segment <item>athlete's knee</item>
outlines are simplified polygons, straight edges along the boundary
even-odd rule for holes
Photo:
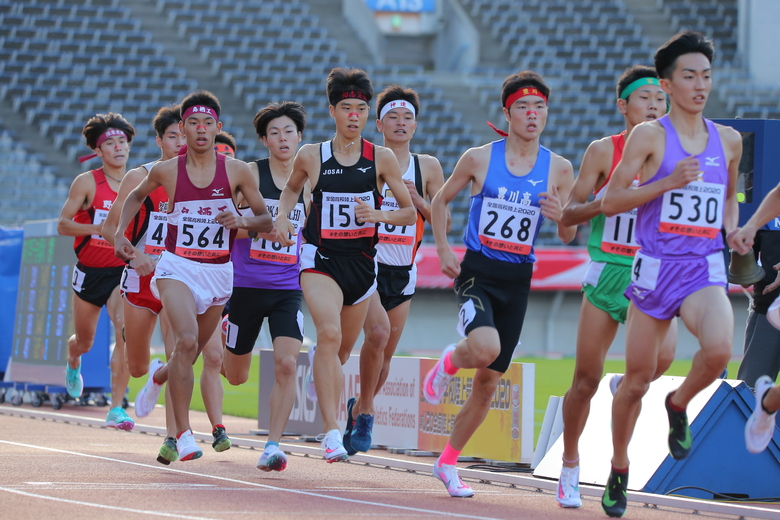
[[[317,348],[323,350],[331,348],[338,349],[341,343],[342,337],[340,327],[334,324],[324,324],[317,329]]]
[[[590,400],[595,394],[598,388],[600,381],[600,375],[580,373],[575,373],[575,375],[571,389],[566,397],[571,398],[573,395],[575,399],[581,399]]]
[[[712,370],[719,371],[726,367],[731,357],[731,345],[727,342],[721,343],[723,344],[714,345],[702,350],[705,362]]]
[[[374,324],[364,331],[365,337],[364,346],[369,348],[383,350],[386,345],[390,335],[390,327],[386,324]]]
[[[132,359],[128,359],[128,370],[132,378],[140,378],[148,373],[149,366],[149,362],[139,362]]]
[[[194,361],[197,354],[198,344],[196,335],[188,332],[189,333],[184,333],[178,336],[175,341],[174,351],[177,356],[183,356]]]
[[[204,369],[214,370],[217,371],[221,369],[222,363],[222,349],[220,348],[218,349],[204,349],[202,353]]]
[[[619,391],[632,402],[636,402],[641,400],[647,392],[649,390],[650,382],[643,377],[624,377],[620,384]]]
[[[234,386],[238,386],[243,384],[247,382],[249,377],[249,370],[225,370],[225,377],[230,385]]]
[[[277,381],[288,381],[292,378],[295,378],[297,373],[297,361],[296,356],[285,356],[277,361],[275,364],[275,376]]]
[[[477,348],[473,348],[474,346],[470,340],[470,345],[473,357],[472,360],[476,365],[486,367],[493,363],[499,355],[501,351],[500,346],[489,343],[485,343],[477,346]]]

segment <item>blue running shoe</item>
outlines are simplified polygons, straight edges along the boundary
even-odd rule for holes
[[[66,366],[65,384],[68,394],[73,398],[78,398],[82,395],[84,386],[83,378],[80,372],[81,370],[81,364],[79,361],[79,365],[76,369],[72,369],[68,363]]]
[[[356,398],[353,397],[348,400],[347,407],[347,413],[348,413],[346,425],[342,441],[342,443],[347,452],[348,455],[353,455],[358,452],[352,447],[351,442],[351,438],[352,432],[354,425],[354,420],[352,414],[352,410],[356,402]]]
[[[350,440],[351,448],[356,451],[367,452],[371,447],[371,439],[374,416],[367,414],[359,414],[355,420],[354,427]]]
[[[118,407],[111,408],[106,417],[106,427],[129,431],[134,428],[134,422],[122,407],[118,405]]]

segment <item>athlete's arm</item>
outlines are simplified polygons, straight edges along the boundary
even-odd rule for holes
[[[246,163],[233,159],[228,159],[225,164],[236,199],[240,194],[252,210],[253,216],[241,216],[229,210],[222,211],[215,218],[216,222],[228,229],[245,229],[256,232],[269,232],[273,227],[273,220],[266,207],[264,200],[252,175]]]
[[[449,203],[468,185],[477,181],[476,175],[479,171],[483,177],[489,164],[490,151],[484,147],[468,149],[459,160],[454,169],[452,174],[434,196],[431,205],[431,223],[442,273],[453,279],[460,273],[460,263],[457,257],[450,247],[448,242],[447,231],[448,223],[447,216]]]
[[[409,189],[413,202],[418,210],[426,221],[430,222],[431,216],[431,206],[429,202],[441,188],[444,183],[443,171],[439,160],[435,157],[427,155],[422,155],[417,157],[419,158],[421,172],[423,183],[423,197],[420,197],[413,182],[404,181]],[[451,215],[448,208],[447,215],[448,220],[447,229],[448,233],[451,225]]]
[[[77,176],[72,183],[70,188],[68,197],[62,208],[57,227],[57,231],[59,235],[76,237],[97,234],[101,233],[101,225],[76,223],[72,220],[79,210],[85,210],[90,207],[95,194],[96,186],[91,172],[86,172]]]
[[[416,218],[416,212],[409,191],[403,181],[398,162],[393,152],[386,148],[377,146],[375,150],[375,158],[378,185],[386,184],[392,192],[399,206],[398,210],[390,211],[376,210],[365,202],[355,197],[357,204],[353,210],[357,221],[373,223],[382,222],[393,225],[402,226],[409,226],[414,225]]]
[[[721,141],[725,144],[724,149],[728,150],[729,159],[728,168],[728,182],[724,212],[723,226],[727,236],[735,231],[738,227],[739,215],[739,210],[737,198],[737,186],[739,171],[739,164],[741,160],[742,152],[742,140],[741,136],[737,131],[730,127],[718,125]]]
[[[561,223],[566,226],[582,224],[589,221],[601,213],[601,200],[595,200],[588,202],[588,198],[597,188],[601,188],[608,177],[611,165],[613,152],[610,138],[595,140],[589,145],[583,157],[580,167],[579,175],[575,179],[569,198],[564,208]]]
[[[276,241],[285,247],[295,244],[297,231],[288,218],[289,213],[294,207],[304,186],[308,182],[311,187],[316,186],[319,175],[319,144],[307,144],[300,148],[295,157],[292,170],[280,197],[276,222]]]
[[[615,170],[602,200],[602,211],[607,217],[628,211],[654,199],[667,191],[682,187],[697,179],[700,170],[698,160],[692,156],[678,162],[672,174],[659,180],[631,189],[631,184],[641,170],[645,174],[655,174],[657,170],[653,172],[643,171],[643,167],[650,157],[656,154],[663,156],[665,144],[665,132],[658,122],[641,124],[633,129],[626,142],[622,158]]]
[[[251,161],[246,163],[249,168],[252,175],[252,178],[259,191],[259,178],[257,165],[255,161]],[[240,192],[236,197],[236,207],[239,209],[243,209],[247,207],[247,204],[243,196]],[[235,238],[240,239],[250,238],[249,232],[244,229],[238,229]],[[269,237],[260,237],[264,239]],[[274,230],[270,231],[274,233]]]
[[[576,234],[577,226],[566,226],[561,223],[563,211],[563,200],[568,200],[574,181],[573,168],[570,162],[557,154],[553,154],[550,167],[550,183],[547,191],[540,193],[540,200],[541,214],[546,218],[557,223],[557,233],[560,240],[566,245],[573,240]]]
[[[121,182],[117,196],[103,223],[103,232],[105,240],[114,246],[114,239],[118,229],[117,225],[119,221],[122,208],[125,201],[130,192],[143,180],[147,173],[146,169],[142,167],[138,167],[131,170],[126,173]],[[155,265],[153,260],[140,249],[134,246],[135,259],[131,262],[131,267],[135,269],[141,277],[153,273]]]
[[[124,231],[137,213],[146,197],[150,195],[156,188],[162,186],[167,172],[176,171],[177,160],[171,160],[155,164],[150,171],[129,194],[122,205],[121,214],[114,237],[115,254],[118,258],[127,262],[136,258],[135,249],[125,236]]]
[[[727,235],[729,246],[741,254],[745,254],[753,246],[755,236],[758,230],[771,220],[780,214],[780,184],[779,184],[769,192],[760,204],[756,211],[745,224],[742,228],[737,228],[731,235]]]

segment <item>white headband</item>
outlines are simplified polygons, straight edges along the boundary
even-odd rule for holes
[[[396,101],[392,101],[386,104],[382,109],[379,116],[379,120],[382,120],[387,113],[391,110],[398,108],[403,108],[408,110],[412,113],[413,117],[416,117],[416,112],[414,107],[411,103],[404,100],[398,100]]]

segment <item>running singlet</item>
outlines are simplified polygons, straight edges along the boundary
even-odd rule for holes
[[[225,264],[230,261],[230,251],[237,230],[228,230],[215,222],[214,217],[221,212],[227,210],[237,212],[232,197],[232,193],[225,166],[225,155],[216,154],[216,166],[214,178],[209,186],[202,188],[196,187],[191,181],[186,168],[186,154],[178,156],[178,168],[177,181],[172,210],[168,215],[168,230],[166,240],[166,250],[179,256],[203,263]]]
[[[301,233],[305,220],[305,208],[302,193],[288,217],[297,232],[297,243],[285,248],[281,244],[263,238],[249,239],[237,239],[234,244],[232,259],[234,266],[234,287],[270,289],[300,290],[299,277],[299,263],[301,240]],[[274,182],[268,159],[256,160],[259,177],[259,188],[268,210],[275,222],[278,212],[278,205],[282,190],[278,188]],[[253,216],[250,208],[240,209],[243,216]]]
[[[113,247],[100,235],[75,236],[74,249],[80,264],[87,267],[102,268],[123,266],[124,262],[115,256]],[[101,168],[91,171],[96,187],[92,204],[87,210],[79,210],[73,217],[74,222],[82,224],[101,224],[105,219],[118,194],[110,186]]]
[[[631,266],[634,256],[639,247],[636,237],[636,216],[637,212],[636,208],[626,212],[607,218],[602,212],[591,220],[591,231],[588,241],[588,251],[592,260],[596,262],[603,262],[620,265]],[[613,157],[609,175],[606,181],[594,195],[596,200],[602,198],[614,171],[621,159],[625,143],[625,131],[620,134],[611,136],[613,147]]]
[[[414,262],[414,258],[422,240],[425,220],[418,210],[416,223],[411,226],[399,226],[383,223],[378,223],[378,235],[379,239],[376,258],[379,263],[396,266],[411,266]],[[422,183],[422,175],[417,154],[411,154],[408,170],[403,174],[402,179],[414,182],[416,188],[421,197],[423,196]],[[381,211],[393,211],[398,209],[398,204],[389,187],[385,184],[381,192],[382,198]]]
[[[539,194],[547,190],[551,156],[551,151],[540,145],[537,159],[530,173],[520,177],[512,174],[505,164],[505,139],[492,142],[490,162],[481,192],[471,197],[470,204],[468,225],[464,235],[464,242],[468,249],[478,252],[487,258],[514,263],[532,263],[536,260],[533,249],[533,245],[544,218],[539,205]]]
[[[163,186],[154,190],[143,202],[138,212],[124,234],[132,244],[150,256],[159,257],[165,249],[165,241],[167,234],[168,196]],[[148,173],[157,161],[153,161],[142,166]]]
[[[728,175],[726,159],[717,128],[711,121],[704,119],[709,135],[707,146],[703,152],[697,155],[702,172],[698,179],[681,188],[671,190],[639,207],[637,218],[637,234],[643,253],[655,258],[687,256],[706,256],[722,249],[724,245],[720,234],[723,223]],[[680,160],[690,156],[682,147],[678,135],[668,117],[664,116],[658,120],[666,132],[666,139],[664,156],[658,171],[647,183],[654,182],[670,175]]]
[[[307,243],[315,245],[321,250],[343,255],[367,254],[372,257],[376,254],[374,248],[377,242],[377,228],[376,224],[366,222],[360,223],[355,220],[354,209],[356,196],[374,208],[379,209],[381,202],[377,187],[374,153],[374,145],[362,138],[362,154],[357,163],[351,166],[343,166],[332,156],[332,142],[320,143],[321,159],[320,175],[316,186],[312,190],[312,198],[309,217],[304,228],[304,238]]]

